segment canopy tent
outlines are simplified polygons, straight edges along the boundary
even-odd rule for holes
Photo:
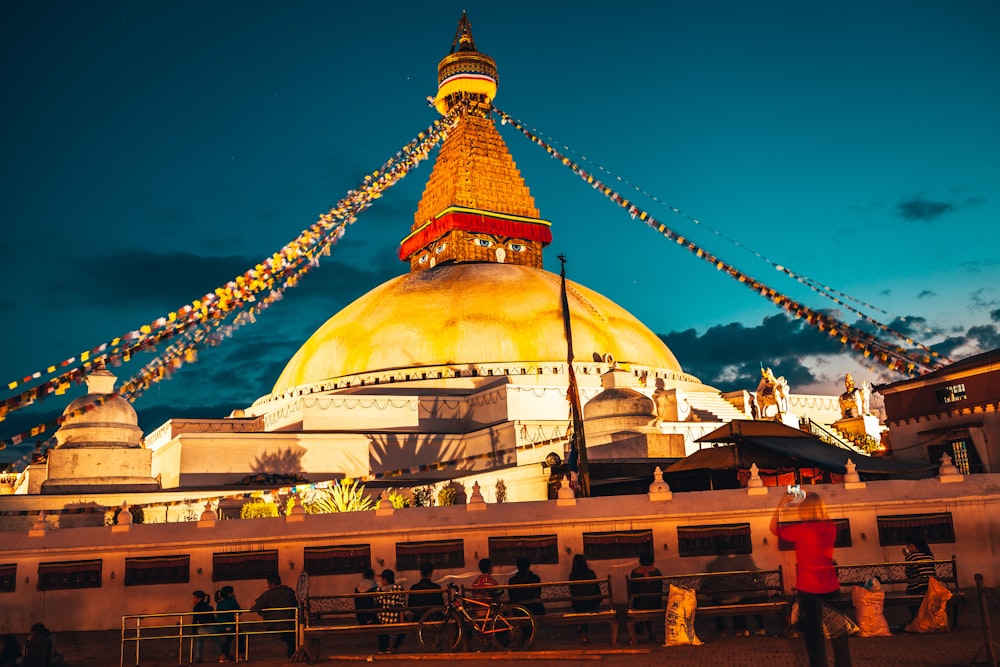
[[[882,476],[905,477],[926,477],[932,474],[934,466],[917,466],[897,463],[887,459],[876,458],[829,444],[810,434],[777,422],[765,421],[735,420],[698,439],[698,443],[731,443],[704,448],[673,464],[665,471],[670,473],[697,470],[748,469],[754,462],[760,468],[797,467],[817,467],[834,473],[845,474],[847,459],[852,460],[858,473]]]

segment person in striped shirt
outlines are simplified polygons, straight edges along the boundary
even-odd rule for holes
[[[918,535],[912,535],[907,538],[907,543],[902,550],[905,559],[908,564],[905,568],[905,574],[908,580],[906,590],[907,594],[921,595],[926,594],[928,587],[928,578],[937,574],[933,562],[934,556],[925,539]],[[919,610],[919,605],[910,606],[911,617],[915,618]]]

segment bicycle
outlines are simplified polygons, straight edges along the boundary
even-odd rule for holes
[[[519,650],[529,648],[534,641],[536,625],[534,617],[528,609],[518,605],[503,605],[497,602],[487,602],[459,594],[459,586],[450,583],[447,589],[445,606],[430,609],[424,612],[420,618],[418,631],[420,643],[428,650],[439,651],[457,649],[466,633],[471,630],[480,641],[491,640],[496,647],[505,650]]]

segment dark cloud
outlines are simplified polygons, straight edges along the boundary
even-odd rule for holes
[[[817,357],[851,353],[838,340],[811,328],[802,320],[794,320],[782,314],[764,318],[759,326],[746,326],[738,322],[713,326],[700,335],[693,329],[659,335],[677,357],[683,368],[703,381],[724,391],[755,388],[760,376],[760,365],[770,366],[776,374],[784,375],[794,387],[823,380],[816,376]],[[957,328],[948,336],[928,347],[941,356],[954,359],[1000,347],[1000,325],[984,324],[966,328]],[[898,317],[887,325],[889,329],[920,342],[927,341],[944,334],[943,330],[930,326],[923,317]],[[908,347],[905,342],[868,322],[860,321],[851,325],[895,346]],[[1000,323],[1000,308],[990,313],[994,322]]]
[[[917,298],[921,298],[920,299],[933,297],[938,295],[934,291],[925,289],[918,293]]]
[[[903,219],[924,222],[928,222],[937,218],[944,214],[954,210],[956,208],[953,204],[945,202],[938,202],[932,201],[918,197],[900,202],[897,207],[898,213]]]
[[[260,258],[233,255],[225,256],[203,256],[180,252],[159,253],[142,250],[128,250],[101,257],[85,255],[69,259],[63,266],[64,273],[50,278],[48,286],[49,290],[71,289],[73,293],[88,295],[91,304],[104,304],[108,295],[113,293],[115,302],[122,306],[142,305],[167,311],[193,301],[245,272],[259,262]]]
[[[984,351],[1000,348],[1000,333],[994,325],[983,325],[975,326],[969,329],[968,334],[970,341],[975,343],[979,350]]]
[[[677,357],[683,368],[703,381],[724,391],[755,388],[760,377],[760,365],[768,366],[794,384],[806,384],[817,380],[811,370],[801,360],[809,356],[841,353],[846,348],[829,336],[811,328],[802,320],[792,320],[784,314],[764,317],[760,325],[748,327],[738,322],[713,326],[700,336],[694,329],[659,335]]]
[[[897,206],[897,212],[903,220],[922,222],[930,222],[946,214],[965,208],[980,206],[986,200],[978,197],[972,197],[960,202],[935,201],[916,195],[909,199],[900,202]]]
[[[973,307],[977,309],[985,309],[992,308],[1000,304],[1000,299],[997,298],[995,289],[991,287],[984,287],[973,291],[970,295],[970,299]]]

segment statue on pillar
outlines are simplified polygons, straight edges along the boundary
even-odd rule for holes
[[[790,388],[788,383],[783,376],[775,377],[771,368],[761,367],[761,379],[756,389],[756,403],[760,419],[774,419],[780,421],[783,413],[788,413]],[[770,408],[774,407],[774,415],[770,414]]]
[[[653,425],[658,425],[664,422],[676,422],[689,420],[691,413],[691,407],[686,397],[675,390],[667,390],[663,378],[657,378],[655,382],[656,388],[651,397],[654,403],[655,417]]]
[[[862,388],[857,387],[850,373],[847,373],[845,379],[845,392],[840,395],[839,400],[842,418],[860,417],[867,414],[867,402]],[[868,387],[868,395],[870,398],[870,387],[866,381],[864,385]]]

